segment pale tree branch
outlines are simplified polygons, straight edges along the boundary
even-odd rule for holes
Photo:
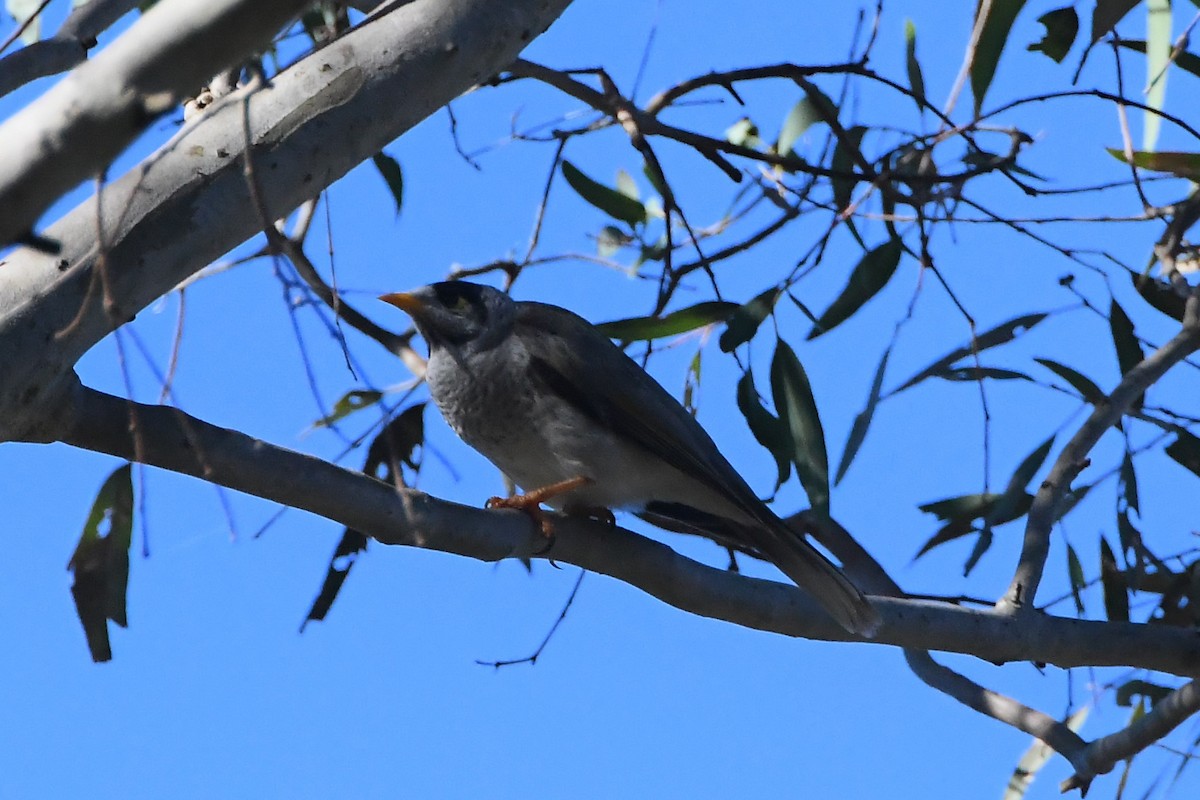
[[[796,637],[835,641],[857,640],[834,622],[804,592],[788,584],[759,579],[700,564],[649,538],[589,520],[559,516],[550,553],[537,553],[545,544],[522,512],[475,509],[439,500],[414,490],[398,490],[374,478],[210,424],[171,407],[137,404],[74,384],[71,394],[71,411],[59,438],[70,445],[151,464],[317,514],[365,533],[384,543],[433,549],[490,562],[514,556],[550,558],[613,577],[681,610],[751,628]],[[1200,673],[1200,639],[1193,632],[1165,626],[1066,619],[1043,615],[1018,617],[911,599],[878,598],[874,601],[885,622],[875,642],[909,648],[970,654],[992,662],[1031,661],[1059,666],[1132,666],[1187,676]]]
[[[1084,755],[1087,766],[1065,781],[1061,787],[1064,792],[1086,786],[1095,775],[1107,773],[1121,761],[1130,758],[1156,743],[1193,715],[1200,711],[1200,687],[1194,679],[1178,688],[1156,703],[1145,715],[1122,730],[1094,741],[1085,748]]]
[[[1173,338],[1126,373],[1105,402],[1099,403],[1062,450],[1036,493],[1028,514],[1022,549],[1010,587],[997,604],[997,610],[1008,614],[1032,609],[1048,555],[1050,534],[1072,482],[1088,464],[1088,454],[1107,430],[1121,419],[1139,396],[1155,383],[1172,367],[1200,348],[1200,292],[1193,290],[1187,302],[1182,328]]]
[[[0,140],[13,152],[23,153],[25,157],[0,160],[0,243],[9,243],[31,230],[38,217],[55,199],[91,175],[99,174],[156,117],[173,107],[177,98],[200,87],[208,78],[267,44],[274,33],[307,4],[304,0],[215,0],[201,5],[187,0],[161,0],[113,44],[0,126]]]
[[[1042,712],[1025,705],[1015,699],[986,688],[936,661],[927,649],[905,648],[904,655],[909,668],[923,683],[986,716],[1009,725],[1044,742],[1069,760],[1078,775],[1089,769],[1085,754],[1087,744],[1065,724]],[[831,519],[821,519],[810,511],[796,516],[794,520],[838,557],[858,585],[873,594],[896,597],[904,596],[901,588],[843,526]]]
[[[138,5],[137,0],[91,0],[73,9],[54,36],[28,45],[0,59],[0,97],[34,80],[67,70],[82,62],[94,45],[97,36]]]
[[[252,160],[259,168],[261,200],[271,219],[281,218],[456,96],[501,70],[569,5],[569,0],[517,0],[500,4],[482,0],[417,0],[384,9],[335,41],[272,78],[270,86],[254,93],[241,89],[213,105],[143,163],[45,230],[46,236],[62,244],[59,256],[24,247],[8,255],[0,272],[0,422],[0,439],[45,440],[52,432],[77,359],[113,329],[215,259],[261,230],[260,215],[252,203],[241,167],[247,139],[242,104],[247,104]],[[101,254],[96,245],[97,219],[103,220],[108,283],[118,314],[112,316],[97,302],[87,302],[91,276]]]

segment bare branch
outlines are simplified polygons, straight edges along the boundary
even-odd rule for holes
[[[147,12],[120,39],[0,127],[0,138],[12,151],[27,154],[24,158],[0,161],[0,243],[10,243],[31,228],[39,216],[59,196],[89,176],[101,172],[150,122],[173,106],[174,99],[199,87],[205,80],[265,44],[274,33],[307,4],[302,0],[215,0],[201,5],[185,0],[162,0]]]
[[[1084,753],[1086,764],[1082,769],[1076,764],[1077,773],[1061,785],[1063,792],[1086,786],[1095,775],[1107,773],[1119,762],[1130,758],[1156,743],[1193,715],[1200,711],[1200,686],[1193,680],[1180,687],[1155,704],[1151,710],[1124,729],[1090,743]]]
[[[1162,377],[1173,366],[1200,348],[1200,292],[1193,290],[1181,330],[1169,341],[1129,371],[1104,403],[1099,403],[1061,452],[1037,492],[1029,510],[1021,555],[1009,589],[996,605],[998,610],[1009,613],[1032,609],[1048,555],[1050,533],[1072,481],[1088,464],[1088,454],[1108,429],[1120,420],[1138,396]]]
[[[134,403],[76,385],[72,393],[72,414],[60,440],[75,446],[130,459],[136,454],[130,420],[138,427],[138,449],[145,462],[311,512],[371,535],[382,543],[428,548],[491,562],[510,557],[549,557],[621,580],[681,610],[751,628],[796,637],[836,641],[854,640],[797,587],[702,565],[651,539],[586,519],[559,517],[555,524],[556,542],[550,553],[535,554],[545,543],[523,512],[481,510],[443,501],[414,490],[399,490],[371,477],[207,423],[174,408]],[[910,648],[971,654],[991,662],[1032,661],[1064,667],[1127,665],[1191,677],[1200,672],[1200,639],[1193,632],[1167,626],[1078,620],[1038,615],[1014,616],[954,607],[948,604],[907,599],[876,598],[885,625],[873,641]]]
[[[96,37],[136,6],[138,0],[90,0],[73,9],[57,33],[52,37],[30,44],[0,60],[0,97],[36,79],[64,71],[82,62],[95,42]]]

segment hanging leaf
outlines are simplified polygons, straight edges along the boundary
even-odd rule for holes
[[[1146,276],[1130,273],[1135,288],[1141,297],[1157,310],[1178,321],[1182,321],[1185,313],[1185,299],[1175,292],[1170,284]]]
[[[403,205],[403,179],[401,167],[397,160],[383,152],[379,152],[372,157],[372,161],[384,180],[394,201],[397,217],[400,213]]]
[[[1121,509],[1131,509],[1140,514],[1140,506],[1136,473],[1131,452],[1127,449],[1124,454],[1118,477],[1119,502]]]
[[[1015,19],[1025,4],[1025,0],[993,0],[983,25],[970,69],[971,86],[975,102],[975,114],[980,114],[983,101],[992,81]],[[977,8],[986,8],[981,5]]]
[[[1061,63],[1071,48],[1079,31],[1079,19],[1074,7],[1068,6],[1049,11],[1038,18],[1038,22],[1045,27],[1045,35],[1041,41],[1028,45],[1028,50],[1034,52],[1042,52],[1057,63]]]
[[[922,114],[925,110],[923,103],[925,96],[925,86],[922,71],[916,55],[916,32],[915,25],[911,19],[906,19],[905,24],[906,59],[906,69],[910,89],[917,104],[918,109]]]
[[[1200,153],[1173,151],[1150,152],[1143,150],[1133,151],[1130,159],[1122,149],[1106,148],[1107,152],[1118,160],[1148,170],[1167,173],[1191,180],[1200,180]]]
[[[1165,448],[1166,454],[1182,466],[1200,477],[1200,439],[1194,435],[1185,431],[1179,431],[1175,440]]]
[[[835,485],[839,484],[848,470],[864,440],[881,394],[883,380],[891,350],[890,346],[885,351],[877,367],[872,384],[864,410],[857,415],[850,431],[834,481]]]
[[[619,320],[599,324],[595,327],[610,338],[625,341],[635,341],[652,340],[684,333],[728,319],[735,310],[739,308],[737,304],[725,301],[706,301],[670,313],[662,317],[642,317]]]
[[[809,382],[801,364],[788,344],[779,339],[771,365],[771,380],[774,403],[781,420],[790,434],[793,447],[793,460],[796,470],[814,511],[823,516],[829,514],[829,476],[827,451],[823,429]]]
[[[790,434],[780,420],[769,412],[762,404],[754,382],[752,373],[748,370],[737,384],[737,404],[755,438],[774,458],[777,468],[777,477],[774,492],[791,476],[791,463],[793,448]]]
[[[1036,313],[1015,318],[983,333],[975,338],[974,347],[970,344],[957,348],[931,364],[889,394],[897,394],[924,380],[937,374],[961,359],[978,352],[1012,341],[1019,335],[1029,330],[1046,318],[1046,313]]]
[[[1091,40],[1094,43],[1112,30],[1129,11],[1139,4],[1140,0],[1097,0],[1092,19]]]
[[[416,449],[424,444],[424,417],[425,403],[417,403],[404,410],[390,421],[371,443],[363,470],[367,474],[375,475],[388,483],[395,483],[394,471],[402,464],[414,470],[419,469],[419,465],[414,459],[413,455]]]
[[[644,205],[620,192],[595,181],[576,168],[570,161],[564,160],[562,164],[562,172],[568,183],[583,199],[612,218],[633,225],[643,224],[647,219],[647,212]]]
[[[1094,405],[1106,401],[1107,395],[1091,380],[1074,369],[1055,361],[1049,359],[1035,358],[1035,361],[1053,372],[1064,380],[1082,396],[1084,400]]]
[[[821,115],[813,101],[809,97],[804,97],[793,106],[784,120],[774,150],[781,156],[795,155],[794,148],[795,144],[811,125],[822,120]]]
[[[967,577],[978,564],[981,558],[991,546],[994,540],[994,536],[990,528],[981,529],[977,538],[976,543],[964,564],[963,572],[963,576]]]
[[[846,139],[838,139],[831,161],[831,169],[836,173],[831,178],[835,208],[839,211],[844,211],[850,204],[853,191],[859,181],[856,154],[861,151],[861,142],[867,130],[865,126],[854,126],[846,131]]]
[[[1128,591],[1124,577],[1119,569],[1114,553],[1103,535],[1100,539],[1101,559],[1101,576],[1107,620],[1112,621],[1129,622],[1129,604]]]
[[[1082,616],[1085,610],[1082,598],[1082,592],[1086,587],[1086,580],[1082,565],[1073,546],[1067,543],[1068,571],[1071,592],[1077,615]]]
[[[367,537],[359,531],[346,528],[331,558],[323,584],[300,627],[302,633],[310,621],[320,621],[324,620],[359,556],[367,548]]]
[[[125,464],[110,474],[99,491],[67,568],[75,576],[71,590],[93,662],[111,661],[112,655],[107,624],[109,620],[122,627],[127,627],[126,598],[129,570],[129,551],[132,533],[133,509],[133,493],[130,464]]]
[[[720,349],[724,352],[730,352],[753,337],[762,323],[773,309],[781,292],[778,287],[771,287],[737,309],[729,318],[726,330],[720,336],[718,342]]]
[[[850,317],[885,286],[895,272],[903,251],[902,240],[893,238],[865,254],[853,270],[848,283],[841,293],[818,319],[817,323],[807,336],[809,340],[829,331]]]
[[[1111,300],[1109,320],[1112,336],[1122,376],[1126,374],[1140,363],[1144,357],[1144,353],[1136,336],[1133,323],[1115,299]],[[1140,409],[1145,394],[1138,396],[1132,406],[1133,410]]]

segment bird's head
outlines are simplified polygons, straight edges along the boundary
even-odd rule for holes
[[[436,283],[408,292],[382,295],[380,299],[403,310],[412,317],[417,328],[432,350],[445,346],[455,350],[486,350],[501,341],[511,329],[516,309],[514,301],[506,294],[490,287],[463,281],[449,281]]]

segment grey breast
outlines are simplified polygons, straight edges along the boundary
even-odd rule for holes
[[[487,351],[459,354],[458,358],[450,351],[440,350],[431,356],[426,377],[434,400],[447,422],[465,442],[481,453],[522,488],[535,488],[567,478],[546,438],[546,421],[553,415],[544,398],[539,398],[529,378],[527,353],[515,338],[510,338]]]

